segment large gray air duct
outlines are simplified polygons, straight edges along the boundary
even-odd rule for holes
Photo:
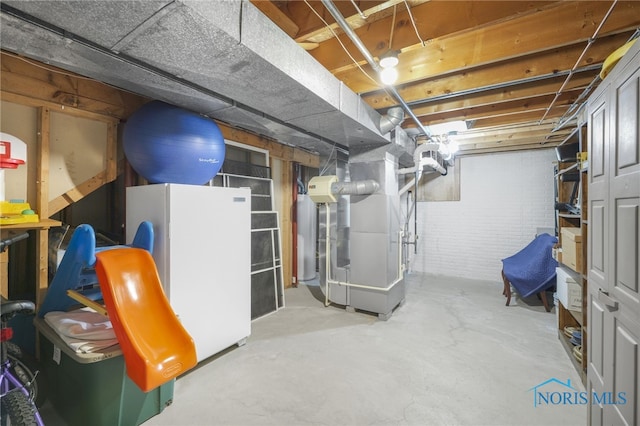
[[[385,146],[390,140],[380,130],[382,116],[331,74],[248,1],[151,0],[147,1],[5,1],[1,2],[0,42],[3,49],[83,75],[144,96],[165,101],[209,116],[288,144],[319,152],[330,152],[334,144],[348,149],[352,145]]]

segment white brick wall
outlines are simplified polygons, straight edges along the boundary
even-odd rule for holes
[[[459,277],[501,281],[502,259],[516,253],[534,238],[538,227],[554,228],[554,201],[553,162],[556,158],[554,149],[538,150],[462,157],[460,165],[461,198],[455,202],[419,202],[417,206],[418,233],[419,237],[418,253],[413,257],[410,268],[415,271]]]

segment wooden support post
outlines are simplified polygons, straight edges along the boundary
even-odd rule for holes
[[[0,295],[5,298],[8,298],[8,251],[0,252]]]
[[[293,176],[292,171],[293,169],[291,161],[282,161],[281,166],[281,179],[280,183],[281,187],[281,210],[282,214],[281,219],[282,260],[283,270],[284,287],[288,288],[292,286],[293,277],[292,258],[292,212],[293,206],[291,194],[292,182]]]
[[[37,163],[36,200],[36,210],[41,220],[46,220],[49,216],[48,208],[49,188],[49,160],[50,138],[50,111],[48,107],[40,107],[38,110],[37,131],[38,153]],[[44,299],[48,286],[48,228],[46,229],[39,229],[34,232],[36,237],[36,261],[37,265],[36,270],[36,298],[35,302],[37,311]]]

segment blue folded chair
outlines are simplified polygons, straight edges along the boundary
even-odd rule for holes
[[[502,276],[504,284],[503,294],[507,299],[505,306],[509,306],[511,298],[511,284],[523,298],[536,294],[540,297],[546,310],[549,313],[550,308],[544,292],[556,285],[556,268],[558,264],[552,255],[553,246],[558,242],[556,237],[545,233],[539,235],[523,249],[514,255],[502,260],[503,264]]]

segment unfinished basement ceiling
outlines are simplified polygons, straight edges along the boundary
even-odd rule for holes
[[[606,57],[626,43],[640,26],[640,1],[443,1],[411,0],[355,1],[334,2],[371,54],[378,58],[390,50],[399,51],[399,79],[395,87],[424,126],[464,119],[471,130],[459,133],[457,140],[463,153],[500,151],[554,146],[566,137],[575,121],[570,118],[584,100],[579,97],[589,93],[599,82],[598,74]],[[257,1],[251,1],[294,40],[304,46],[314,58],[377,111],[382,112],[397,102],[382,88],[364,57],[339,27],[320,0],[288,1]],[[410,131],[417,126],[408,118],[402,125]],[[568,125],[553,133],[559,123]]]
[[[356,147],[381,147],[389,144],[389,136],[379,132],[380,116],[399,102],[382,87],[361,53],[343,33],[320,0],[292,1],[162,1],[2,1],[1,49],[84,75],[141,95],[170,102],[288,144],[327,156],[336,145],[346,150]],[[571,130],[573,114],[587,92],[599,83],[598,74],[606,57],[628,41],[640,24],[640,1],[569,2],[565,1],[433,1],[416,0],[342,1],[334,2],[371,54],[377,58],[390,49],[399,51],[399,78],[395,88],[424,126],[463,119],[471,130],[460,132],[457,139],[463,154],[551,147],[560,143]],[[406,119],[401,125],[411,134],[417,133],[416,123]]]
[[[6,1],[2,3],[1,40],[3,50],[41,61],[147,97],[169,102],[294,146],[327,155],[337,146],[346,149],[355,146],[389,146],[389,135],[382,135],[379,129],[381,115],[343,84],[248,2],[197,1],[85,1]]]

